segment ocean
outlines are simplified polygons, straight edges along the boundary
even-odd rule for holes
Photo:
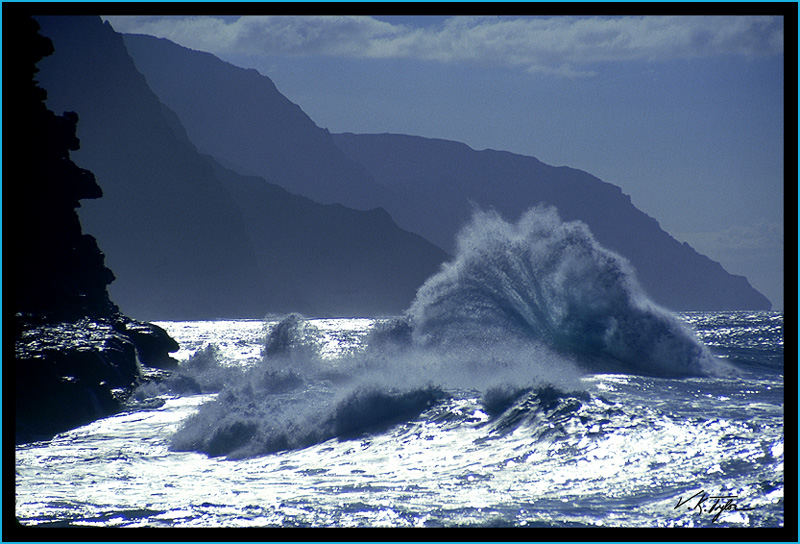
[[[669,312],[648,301],[625,260],[599,247],[585,228],[538,212],[511,226],[488,214],[478,218],[461,235],[457,256],[424,284],[402,316],[313,318],[292,314],[261,319],[157,322],[180,343],[179,368],[168,375],[156,372],[131,397],[127,410],[44,441],[16,446],[16,517],[23,525],[131,527],[780,527],[784,525],[784,316],[778,312]]]

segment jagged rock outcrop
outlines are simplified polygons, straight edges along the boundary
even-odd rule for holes
[[[55,434],[119,411],[132,391],[143,382],[141,364],[156,368],[173,369],[178,363],[167,354],[178,349],[178,344],[156,325],[133,321],[119,314],[107,317],[85,316],[76,320],[52,321],[25,314],[16,314],[14,351],[16,442],[24,442],[48,438]]]
[[[46,92],[34,81],[37,61],[53,52],[52,42],[38,33],[39,25],[28,16],[3,27],[15,29],[8,39],[24,54],[9,60],[4,67],[4,99],[15,106],[4,110],[4,134],[7,147],[4,157],[4,186],[6,226],[14,234],[5,238],[4,274],[7,282],[6,303],[13,311],[13,319],[6,326],[7,338],[13,336],[14,364],[4,365],[4,377],[14,383],[16,441],[21,442],[44,438],[119,410],[124,400],[141,379],[140,364],[169,368],[178,363],[167,355],[180,347],[157,325],[135,321],[123,315],[109,297],[107,287],[115,275],[104,265],[104,256],[93,237],[83,233],[76,209],[83,199],[97,199],[103,194],[90,171],[77,167],[70,159],[70,152],[80,148],[75,132],[79,116],[71,112],[59,116],[45,107]]]

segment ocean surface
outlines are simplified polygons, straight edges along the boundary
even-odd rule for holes
[[[783,315],[775,312],[701,312],[673,314],[649,302],[624,260],[598,246],[586,229],[539,212],[511,226],[486,214],[462,233],[458,256],[424,284],[403,317],[308,319],[295,314],[255,320],[159,322],[181,344],[180,367],[169,375],[154,376],[134,393],[126,411],[44,441],[16,446],[16,516],[23,524],[45,526],[204,527],[782,527],[784,522],[784,374]]]

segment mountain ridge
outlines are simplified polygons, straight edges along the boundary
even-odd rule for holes
[[[257,175],[280,184],[291,180],[293,192],[325,204],[338,202],[357,209],[370,209],[379,205],[384,188],[377,185],[358,163],[349,160],[334,143],[328,131],[319,127],[302,109],[280,93],[273,81],[255,70],[232,65],[207,52],[191,50],[193,54],[188,58],[183,54],[184,48],[167,39],[137,34],[123,34],[123,39],[135,62],[153,90],[162,100],[175,92],[173,75],[180,72],[182,101],[169,101],[169,107],[178,114],[190,138],[200,150],[243,175]],[[225,89],[232,87],[248,91],[234,95],[225,93]],[[214,131],[204,129],[210,123],[214,124]]]
[[[580,220],[586,223],[600,243],[631,261],[645,290],[660,304],[674,310],[696,309],[717,310],[740,309],[769,309],[771,303],[753,288],[743,276],[729,274],[720,264],[701,254],[685,242],[679,242],[663,229],[656,219],[637,209],[629,196],[619,187],[584,171],[565,166],[551,166],[534,157],[489,149],[477,151],[460,142],[386,133],[373,135],[343,133],[334,135],[334,139],[343,151],[363,164],[374,178],[389,186],[402,182],[405,190],[413,195],[405,202],[387,207],[401,225],[421,219],[420,228],[422,234],[449,251],[452,246],[448,244],[470,213],[469,199],[481,206],[494,208],[509,219],[515,219],[534,203],[555,205],[564,220]],[[460,197],[450,203],[449,209],[442,209],[446,196],[436,189],[443,187]],[[434,218],[420,203],[437,201],[438,215]]]
[[[335,134],[319,127],[303,113],[303,125],[293,133],[308,140],[283,141],[279,160],[305,164],[314,175],[304,177],[278,173],[272,181],[320,202],[336,201],[353,206],[383,206],[401,227],[420,235],[452,253],[457,232],[470,218],[473,207],[493,208],[512,221],[533,205],[548,204],[557,207],[564,220],[584,220],[600,243],[624,256],[633,264],[644,288],[657,303],[674,310],[768,309],[772,304],[749,284],[745,277],[728,274],[722,266],[674,239],[651,217],[637,209],[621,188],[589,173],[566,166],[550,166],[536,158],[500,150],[474,150],[465,143],[436,138],[391,134],[358,135],[350,133]],[[269,123],[279,126],[302,109],[280,93],[269,77],[235,66],[209,54],[187,49],[166,39],[143,35],[124,35],[132,58],[159,96],[185,122],[190,139],[204,142],[206,151],[213,157],[231,159],[230,146],[256,143],[264,152],[253,160],[270,153],[271,142],[276,138]],[[332,158],[331,143],[360,169],[349,172],[360,179],[349,185],[337,185],[327,170],[325,160],[317,161],[318,155]],[[253,127],[243,120],[231,127],[232,117],[221,114],[216,104],[220,97],[238,104],[237,118],[265,120]],[[191,84],[202,73],[204,85]],[[269,88],[269,93],[258,94],[258,88]],[[289,103],[289,112],[279,111]]]
[[[110,265],[120,277],[111,291],[116,301],[128,313],[153,319],[191,319],[261,317],[270,313],[300,311],[317,316],[338,316],[346,305],[346,313],[399,313],[410,303],[418,286],[437,268],[447,255],[428,241],[401,229],[380,212],[333,209],[273,186],[263,179],[249,178],[225,169],[190,141],[179,116],[153,93],[131,59],[120,35],[97,17],[37,17],[44,31],[56,44],[56,54],[41,65],[40,80],[50,91],[48,102],[53,109],[78,111],[82,119],[78,130],[83,146],[74,161],[96,173],[106,192],[102,205],[82,207],[81,217],[97,235]],[[323,282],[314,269],[323,266],[334,271]],[[330,221],[346,215],[349,231]],[[370,257],[372,251],[383,252],[384,262],[374,263]],[[355,252],[347,236],[358,238],[362,250]],[[305,291],[317,293],[317,300],[299,300]],[[380,237],[395,239],[397,244],[386,249]],[[337,255],[346,255],[351,259],[334,266]],[[269,200],[258,210],[259,198]],[[242,206],[255,206],[244,214]],[[293,241],[281,246],[278,241]]]

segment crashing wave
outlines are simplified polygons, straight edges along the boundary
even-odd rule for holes
[[[504,434],[524,424],[548,437],[571,432],[591,433],[595,400],[588,397],[579,378],[586,370],[670,376],[700,375],[719,368],[710,353],[676,317],[651,302],[640,288],[630,265],[621,257],[601,247],[583,223],[561,221],[554,209],[536,208],[527,212],[516,224],[509,224],[492,212],[477,212],[459,236],[457,256],[422,286],[405,316],[376,324],[366,339],[366,348],[331,361],[320,356],[321,332],[297,313],[288,316],[269,330],[260,364],[233,375],[216,361],[217,352],[200,353],[185,369],[200,385],[216,384],[223,371],[226,380],[216,400],[203,405],[172,438],[173,449],[205,452],[211,456],[247,457],[306,447],[335,438],[344,440],[368,433],[384,432],[392,426],[412,420],[456,392],[478,393],[495,435]],[[602,407],[603,419],[617,409]]]
[[[457,256],[421,287],[408,312],[416,345],[446,349],[467,344],[485,346],[512,341],[532,342],[573,358],[592,371],[621,371],[664,376],[702,375],[714,371],[718,366],[711,354],[675,316],[650,301],[637,282],[631,265],[622,257],[602,247],[597,243],[586,225],[578,221],[562,222],[555,209],[538,207],[527,211],[516,224],[507,223],[495,212],[478,211],[459,235]]]

